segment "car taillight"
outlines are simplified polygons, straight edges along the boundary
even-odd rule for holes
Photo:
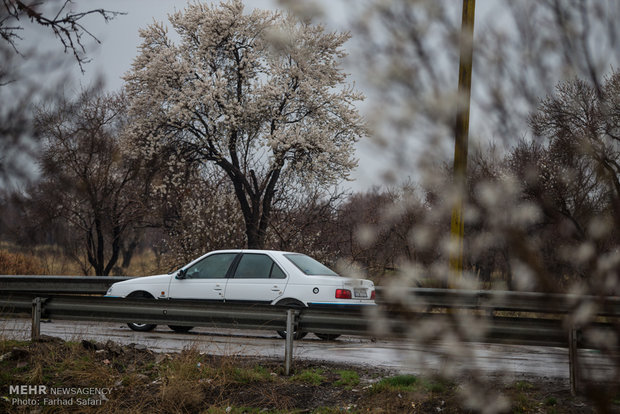
[[[374,289],[371,293],[371,295],[370,299],[373,300],[375,299],[376,295],[376,293]]]
[[[350,299],[352,298],[352,294],[350,290],[346,289],[337,289],[336,292],[335,297],[339,299]]]

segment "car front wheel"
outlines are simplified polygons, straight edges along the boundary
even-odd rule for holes
[[[129,328],[135,331],[145,332],[152,331],[158,325],[152,324],[138,323],[132,322],[127,324]],[[126,297],[131,298],[153,298],[153,296],[146,292],[133,292]]]
[[[128,327],[133,330],[136,331],[145,332],[152,331],[158,325],[152,324],[132,323],[127,323]]]

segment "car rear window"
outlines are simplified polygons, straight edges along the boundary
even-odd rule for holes
[[[286,276],[280,268],[274,263],[272,259],[265,255],[259,254],[243,254],[235,272],[234,278],[239,279],[263,279],[267,278],[280,279],[286,278]]]
[[[316,260],[308,256],[301,254],[285,254],[284,256],[289,260],[304,273],[311,276],[315,275],[332,276],[339,276],[339,275],[327,267]]]

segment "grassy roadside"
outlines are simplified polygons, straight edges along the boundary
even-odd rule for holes
[[[15,275],[84,275],[85,271],[77,262],[70,257],[58,246],[47,245],[25,248],[6,242],[0,242],[0,274]],[[110,275],[133,276],[141,276],[161,273],[169,270],[167,265],[161,263],[161,257],[157,257],[151,250],[144,250],[134,255],[129,267],[125,269],[120,268],[120,260]],[[84,258],[83,263],[88,268]]]
[[[104,344],[85,341],[67,342],[52,337],[39,342],[0,340],[0,413],[60,413],[69,412],[94,413],[284,413],[468,413],[468,392],[461,385],[434,378],[425,378],[409,375],[395,375],[376,369],[297,361],[293,375],[289,377],[284,376],[281,361],[236,357],[219,357],[203,354],[194,348],[173,354],[154,353],[139,345],[121,346],[111,342]],[[570,396],[567,390],[550,390],[539,384],[523,381],[496,389],[504,395],[505,413],[593,413],[591,408]],[[23,385],[36,387],[46,385],[45,392],[37,394],[38,388],[16,388]],[[60,395],[50,393],[60,388],[71,388]]]

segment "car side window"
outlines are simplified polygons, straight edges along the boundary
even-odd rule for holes
[[[276,279],[285,279],[286,277],[286,275],[276,263],[274,262],[272,266],[271,273],[271,278]]]
[[[204,259],[188,268],[186,273],[188,278],[205,279],[210,279],[225,278],[230,267],[237,255],[237,253],[223,253],[211,255],[205,258]]]
[[[282,279],[287,277],[282,270],[276,265],[270,257],[262,254],[244,254],[241,258],[237,266],[234,276],[235,279],[260,279],[275,278]]]

